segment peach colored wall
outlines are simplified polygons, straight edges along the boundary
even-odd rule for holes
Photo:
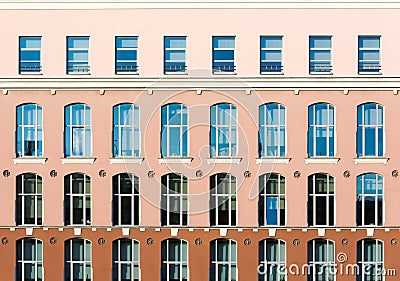
[[[2,51],[0,55],[0,77],[18,77],[18,37],[31,35],[42,36],[43,77],[65,77],[66,43],[66,36],[82,35],[90,36],[90,46],[89,57],[92,77],[114,77],[114,37],[118,35],[139,35],[138,65],[140,77],[157,77],[162,75],[163,59],[163,36],[174,35],[187,35],[187,57],[188,69],[211,69],[211,61],[212,35],[236,35],[236,58],[237,72],[239,76],[259,76],[259,35],[284,35],[283,63],[285,76],[308,76],[308,36],[313,35],[332,35],[332,48],[333,72],[335,76],[353,76],[357,74],[357,35],[381,35],[382,57],[382,75],[387,76],[398,75],[400,60],[398,53],[398,31],[397,26],[400,10],[346,9],[244,9],[239,10],[231,9],[222,10],[218,9],[159,9],[121,10],[0,10],[0,25],[8,27],[2,31]]]

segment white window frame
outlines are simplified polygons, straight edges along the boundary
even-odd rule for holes
[[[270,280],[271,275],[274,276],[274,280],[282,280],[282,276],[286,281],[287,276],[284,271],[286,268],[286,242],[280,239],[267,238],[269,239],[260,240],[259,245],[259,251],[263,251],[262,253],[264,258],[263,260],[260,252],[259,255],[259,263],[264,274],[259,274],[259,281],[268,281]],[[277,246],[277,261],[269,261],[267,258],[267,246],[272,243]],[[270,267],[276,271],[274,275],[273,273],[268,271],[268,267]],[[281,247],[283,244],[284,252],[281,251]],[[261,280],[260,279],[261,276]]]
[[[113,213],[113,219],[114,225],[119,226],[138,226],[140,223],[140,184],[139,177],[134,174],[129,174],[119,173],[121,174],[114,175],[112,181],[113,179],[113,207],[116,202],[114,201],[118,199],[118,213]],[[131,206],[131,224],[123,224],[122,221],[122,213],[123,215],[122,206],[122,198],[130,198]],[[125,176],[123,175],[128,175],[131,181],[132,185],[132,193],[128,194],[122,193],[120,192],[121,180],[121,176]],[[118,192],[114,193],[114,181],[117,181],[118,187],[117,186]],[[136,203],[138,206],[138,212],[136,215],[135,209]],[[135,224],[136,218],[137,216],[137,224]],[[119,221],[116,224],[116,218]],[[114,206],[113,209],[114,211]]]
[[[90,37],[88,36],[67,36],[67,74],[87,74],[90,72],[89,59],[89,49]],[[69,40],[73,40],[75,39],[87,39],[88,47],[86,48],[79,48],[69,47]],[[86,51],[88,59],[86,60],[70,60],[69,57],[70,52],[74,52],[75,51]],[[75,65],[73,64],[83,64],[81,65]],[[70,62],[73,65],[69,66]]]
[[[322,266],[324,268],[326,275],[325,281],[332,281],[336,280],[336,274],[334,274],[335,264],[335,242],[331,240],[327,239],[316,238],[308,242],[307,249],[309,252],[311,243],[312,255],[312,260],[308,260],[308,265],[311,270],[309,274],[307,271],[307,280],[314,281],[320,281],[321,279],[315,277],[320,274],[319,269],[315,268],[318,266]],[[316,242],[321,242],[325,243],[325,252],[324,256],[326,257],[326,261],[316,261]],[[330,253],[330,248],[333,244],[333,253]],[[310,276],[311,275],[312,280],[308,279]],[[310,253],[307,254],[310,256]],[[329,278],[333,277],[333,279]]]
[[[361,74],[379,74],[381,70],[382,65],[381,64],[381,36],[379,35],[362,35],[358,36],[358,73]],[[360,40],[363,38],[377,39],[379,43],[379,47],[371,48],[362,48],[360,45]],[[379,60],[361,60],[359,56],[362,51],[377,51],[379,56]],[[373,64],[367,64],[363,64],[366,63],[369,62]],[[378,62],[378,64],[374,64],[374,62]],[[369,70],[374,70],[372,71],[367,71]]]
[[[312,151],[308,151],[309,157],[334,157],[336,154],[336,128],[335,124],[336,118],[336,111],[334,106],[328,103],[322,103],[318,103],[310,105],[309,108],[312,109],[312,116],[313,124],[310,123],[311,116],[308,116],[309,119],[308,124],[309,127],[308,130],[312,129],[313,134],[312,135],[313,144]],[[325,143],[326,155],[317,155],[317,129],[321,129],[321,128],[326,130]],[[327,106],[325,112],[327,113],[326,120],[327,120],[326,124],[316,124],[316,106],[321,105]],[[330,139],[329,135],[331,130],[333,135],[333,154],[329,156],[331,147],[330,146]],[[330,110],[333,110],[333,124],[331,125],[331,121]],[[309,140],[310,134],[308,134],[308,142]]]
[[[40,105],[33,103],[29,103],[25,104],[22,104],[16,107],[17,113],[17,143],[21,140],[21,152],[18,151],[18,143],[17,146],[17,157],[25,157],[30,158],[41,157],[43,156],[44,146],[43,120],[43,109]],[[35,132],[35,155],[30,155],[32,156],[25,155],[25,130],[33,128]],[[36,124],[30,125],[26,125],[24,122],[25,106],[29,105],[35,105],[35,109],[34,111]],[[42,143],[42,150],[40,154],[38,150],[38,145],[40,138]],[[18,119],[19,109],[21,113],[21,123],[23,124],[18,124]],[[21,135],[19,135],[19,129],[21,129]],[[40,113],[38,112],[40,108]]]
[[[19,74],[39,74],[42,72],[41,57],[41,45],[42,37],[40,36],[20,36],[19,39],[19,67]],[[31,51],[39,51],[40,55],[40,59],[38,60],[22,60],[21,54],[24,52],[28,52]],[[25,47],[25,48],[21,46],[21,40],[23,40],[24,39],[38,39],[39,42],[40,40],[40,46],[39,48]],[[38,68],[34,67],[31,67],[30,70],[24,68],[24,70],[22,64],[25,63],[39,63],[39,67],[37,71],[36,69]]]
[[[68,157],[86,158],[92,156],[92,135],[91,114],[92,114],[90,106],[86,104],[82,103],[76,103],[65,106],[65,115],[68,107],[70,108],[69,112],[70,116],[69,115],[70,124],[67,124],[65,117],[65,131],[69,130],[69,155],[67,155],[66,150],[66,146],[65,149],[65,156]],[[83,130],[83,137],[82,141],[79,137],[78,143],[82,143],[83,148],[82,155],[75,155],[74,150],[74,130],[76,129]],[[73,112],[73,105],[84,105],[83,116],[83,124],[72,124]],[[86,130],[90,130],[90,147],[86,147],[87,142],[86,135]],[[89,110],[89,124],[87,125],[86,115]],[[67,145],[67,137],[65,134],[65,146]]]
[[[116,36],[115,39],[115,73],[118,74],[134,74],[138,73],[138,45],[139,43],[138,36]],[[119,60],[118,57],[118,51],[129,51],[136,52],[136,55],[137,59],[135,60]],[[117,40],[121,38],[123,38],[131,40],[136,40],[136,43],[137,47],[117,47]],[[127,71],[123,71],[117,67],[119,62],[124,63],[131,63],[130,69],[128,72],[128,67],[125,67]]]
[[[357,106],[357,112],[359,107],[363,108],[362,109],[362,120],[358,120],[358,115],[357,118],[357,129],[362,131],[362,137],[361,144],[357,143],[356,145],[361,145],[362,154],[357,157],[382,157],[385,155],[386,145],[385,122],[385,113],[384,106],[378,103],[370,103],[364,103]],[[383,108],[382,109],[382,124],[377,124],[369,125],[365,124],[365,105],[371,104],[375,104],[376,117],[375,117],[378,122],[379,118],[379,107]],[[365,129],[368,128],[374,128],[375,134],[375,155],[366,155],[365,150],[366,152],[366,146]],[[382,155],[379,155],[379,128],[382,128],[382,141],[383,145],[382,150]]]
[[[210,262],[210,268],[215,267],[214,275],[211,274],[213,270],[210,270],[210,281],[218,281],[218,275],[219,277],[218,270],[219,265],[225,266],[223,265],[228,266],[228,280],[232,280],[238,281],[237,253],[237,244],[235,240],[229,239],[220,238],[214,240],[210,242],[210,255],[211,253]],[[218,248],[219,242],[223,241],[229,241],[228,254],[229,258],[225,261],[218,261]],[[232,269],[235,269],[236,276],[232,276]],[[212,251],[213,247],[215,251]],[[234,250],[234,254],[232,253]],[[211,245],[214,244],[214,246]]]
[[[310,200],[310,196],[312,198],[313,210],[312,216],[313,216],[312,222],[309,221],[309,226],[322,227],[330,227],[335,225],[336,219],[336,179],[332,175],[324,173],[316,173],[309,176],[312,177],[312,193],[309,192],[309,185],[308,188],[308,200]],[[316,202],[317,197],[322,197],[326,198],[326,224],[318,225],[316,220],[317,216]],[[323,175],[327,177],[327,182],[326,193],[316,193],[316,175]],[[329,183],[331,177],[333,181],[334,189],[333,194],[329,194]],[[329,222],[330,212],[333,211],[333,219],[332,226]],[[333,206],[331,211],[330,209],[330,200],[331,196],[333,199]]]
[[[371,271],[371,267],[375,269],[374,276],[373,280],[380,280],[384,281],[385,280],[384,267],[384,241],[382,241],[378,239],[366,238],[368,239],[364,239],[357,242],[357,247],[361,247],[361,256],[360,258],[357,254],[357,263],[359,267],[359,271],[357,275],[358,279],[359,278],[361,274],[361,281],[368,281],[365,277],[366,274],[364,274],[364,268],[369,268],[369,272]],[[364,261],[365,243],[365,242],[369,242],[367,241],[374,241],[375,243],[375,251],[376,249],[375,255],[378,260],[376,261]],[[379,261],[378,253],[379,253],[378,247],[381,247],[381,261]],[[380,273],[379,275],[376,269],[380,267],[381,272]],[[358,248],[357,251],[358,253]],[[372,279],[367,279],[370,280]]]
[[[36,226],[43,225],[44,208],[43,199],[43,181],[41,176],[37,174],[29,173],[25,173],[17,176],[17,177],[21,177],[21,192],[18,192],[19,187],[17,185],[17,203],[19,207],[19,201],[21,204],[21,223],[18,225],[32,225]],[[34,202],[35,222],[34,224],[25,223],[25,197],[29,197],[33,198]],[[35,188],[36,192],[32,193],[25,193],[24,185],[25,177],[25,176],[29,174],[35,176]],[[41,214],[41,218],[42,222],[40,223],[38,222],[39,218],[38,205],[40,201],[41,203],[41,207],[42,211]],[[38,184],[39,180],[41,182],[42,190],[41,194],[38,191]]]
[[[69,198],[69,213],[64,214],[69,217],[69,224],[67,224],[67,217],[65,217],[65,225],[70,226],[80,226],[91,225],[92,215],[92,202],[91,198],[92,186],[91,178],[85,174],[76,173],[72,173],[65,176],[69,181],[69,193],[64,185],[65,199]],[[74,209],[73,200],[75,197],[82,198],[84,206],[83,205],[82,224],[74,224],[73,220],[74,218]],[[73,177],[78,175],[83,177],[83,187],[84,193],[72,193],[72,181]],[[89,198],[90,206],[90,218],[87,218],[86,211],[86,207],[87,209],[86,202]],[[87,182],[86,184],[87,178],[90,182],[89,192],[87,192]],[[67,204],[67,202],[64,203]],[[65,178],[64,181],[65,183]]]
[[[279,103],[267,103],[259,106],[259,112],[263,107],[264,115],[264,124],[261,123],[261,119],[260,122],[259,127],[264,129],[264,133],[262,137],[263,139],[265,148],[264,146],[261,154],[260,150],[260,157],[264,158],[271,157],[282,158],[286,156],[287,150],[287,140],[286,117],[286,107]],[[268,148],[269,146],[268,141],[270,138],[268,133],[270,129],[276,129],[278,133],[277,136],[277,140],[278,148],[275,155],[268,155]],[[268,124],[268,120],[271,120],[270,113],[268,106],[273,104],[278,105],[278,125],[272,124]],[[281,154],[281,143],[284,142],[285,152],[282,156]],[[280,134],[282,127],[284,130],[285,136],[284,140],[281,140],[281,134]],[[281,111],[283,111],[285,117],[282,123],[281,116]]]
[[[92,257],[92,248],[91,241],[86,239],[80,238],[72,238],[68,240],[64,243],[65,251],[69,251],[69,253],[71,260],[67,260],[65,256],[65,264],[67,268],[69,265],[69,269],[70,278],[65,277],[65,281],[76,281],[73,277],[73,271],[74,265],[79,264],[77,265],[83,266],[83,276],[82,281],[91,281],[93,280]],[[73,244],[74,240],[76,242],[83,242],[83,260],[75,261],[74,262],[73,253]],[[90,278],[87,278],[87,265],[89,265],[90,269]],[[88,261],[87,256],[87,250],[88,252],[87,246],[89,249],[89,254],[90,258]],[[66,267],[65,270],[66,274],[67,273],[67,269]]]
[[[163,175],[166,179],[167,186],[162,186],[162,192],[161,197],[162,195],[162,208],[165,208],[162,213],[161,222],[162,224],[163,215],[166,215],[166,222],[165,226],[185,226],[189,225],[189,198],[188,194],[189,188],[189,181],[187,177],[182,174],[168,173],[170,174]],[[170,209],[170,200],[174,199],[179,201],[179,218],[180,224],[173,224],[170,220],[170,213],[172,212]],[[177,193],[170,189],[171,176],[180,176],[180,188],[181,192]],[[184,188],[184,182],[186,182],[186,188],[187,194],[183,193]],[[186,224],[184,224],[184,218],[186,215]]]
[[[187,65],[186,60],[186,42],[187,36],[165,36],[164,39],[164,74],[185,74],[186,72]],[[172,39],[175,38],[184,38],[185,42],[185,48],[167,48],[166,43],[166,42],[168,39]],[[185,59],[183,60],[167,60],[166,55],[167,51],[184,51],[185,53]],[[181,71],[172,71],[167,69],[167,63],[171,63],[176,62],[184,63],[184,69]]]
[[[35,238],[22,238],[16,241],[17,245],[17,253],[16,255],[17,259],[16,280],[21,281],[25,281],[25,265],[31,265],[35,270],[35,274],[34,281],[44,281],[43,253],[43,244],[42,240]],[[24,244],[29,241],[33,241],[35,246],[34,251],[33,260],[24,260],[25,253],[25,249]],[[21,275],[22,279],[18,279],[19,268],[21,271]],[[41,275],[41,279],[37,274],[40,269]],[[19,248],[18,245],[20,245],[21,254],[18,253]],[[18,258],[20,255],[21,259]],[[40,250],[40,255],[39,253]],[[31,280],[33,279],[28,279]]]
[[[332,36],[318,35],[314,35],[309,37],[309,70],[310,74],[331,74],[332,72]],[[328,39],[329,37],[330,46],[329,48],[317,47],[311,47],[311,39],[321,38]],[[313,52],[317,52],[320,51],[329,51],[330,60],[312,60],[311,57],[311,53]],[[324,63],[328,62],[330,66],[322,65],[316,65],[312,66],[312,63],[319,63],[317,62]],[[318,71],[318,70],[322,70],[323,71]],[[314,66],[319,66],[317,67]]]
[[[237,181],[236,177],[231,174],[227,173],[219,173],[211,176],[211,177],[215,177],[215,182],[216,186],[211,186],[211,193],[210,191],[211,201],[210,212],[214,212],[215,216],[215,225],[212,224],[212,226],[236,226],[238,222],[237,223],[238,215],[238,211],[237,188]],[[219,203],[221,197],[224,205],[225,201],[228,206],[228,216],[229,224],[220,224],[218,217],[219,207],[223,205]],[[223,180],[229,179],[227,183],[224,183],[229,185],[229,193],[218,193],[218,178],[223,176]],[[235,215],[235,219],[234,217],[235,222],[233,225],[232,220],[233,220],[232,215],[232,205],[236,206]],[[235,193],[232,193],[231,187],[234,182],[235,186]]]
[[[361,226],[369,227],[373,226],[377,227],[379,226],[383,226],[385,222],[385,212],[384,189],[384,177],[378,174],[374,173],[366,173],[358,176],[357,176],[357,202],[360,201],[362,205],[361,210],[361,224],[357,226]],[[373,224],[365,224],[365,212],[366,214],[365,205],[365,197],[374,197],[375,209],[375,223]],[[375,193],[365,193],[365,182],[364,177],[367,175],[375,175]],[[382,224],[379,224],[378,213],[378,205],[379,197],[383,198],[382,199]],[[379,178],[383,179],[382,180],[382,192],[380,195],[379,192],[378,186],[379,182]],[[359,178],[361,181],[362,186],[361,187],[362,193],[358,193],[358,188]],[[362,200],[358,200],[358,199],[359,197]]]
[[[210,127],[215,129],[215,150],[211,144],[211,139],[210,142],[210,155],[212,158],[225,157],[236,157],[238,154],[239,143],[238,134],[238,108],[234,105],[230,103],[218,103],[220,104],[215,104],[211,106],[211,116],[213,112],[213,107],[215,108],[214,113],[215,111],[215,117],[213,121],[213,115],[211,118]],[[227,155],[220,154],[219,151],[220,141],[219,143],[220,136],[219,138],[219,133],[221,129],[228,129],[228,151]],[[224,111],[220,109],[220,105],[224,104],[229,105],[229,113],[226,115],[229,115],[229,124],[219,124],[219,114],[225,114]],[[233,146],[232,136],[236,137],[235,138],[235,143],[236,147]],[[235,116],[233,116],[233,112],[235,112]]]
[[[115,272],[113,269],[113,278],[112,280],[116,280],[121,281],[127,279],[122,279],[121,273],[122,269],[122,266],[130,266],[131,272],[130,280],[132,281],[137,280],[141,280],[140,257],[140,242],[134,239],[124,238],[119,238],[121,239],[114,240],[112,245],[114,254],[114,247],[117,247],[117,260],[113,254],[113,268],[114,270],[116,267],[117,275],[118,276],[114,276]],[[130,242],[132,247],[131,256],[126,261],[121,259],[122,254],[121,253],[121,242]],[[139,278],[135,279],[135,272],[137,269]]]
[[[166,246],[166,250],[165,252],[167,256],[167,260],[163,260],[163,258],[161,255],[161,268],[162,274],[160,275],[166,274],[166,279],[161,279],[163,280],[170,281],[169,277],[170,269],[170,265],[180,266],[179,267],[179,272],[181,273],[179,277],[179,281],[189,281],[189,275],[190,277],[189,268],[189,261],[188,263],[189,257],[188,245],[187,240],[170,238],[163,241],[162,242],[162,247]],[[180,253],[179,257],[181,258],[180,261],[170,261],[169,258],[169,250],[170,244],[173,240],[173,242],[179,241],[180,249]],[[185,245],[186,251],[186,262],[183,258],[183,251],[185,250],[183,245]],[[186,268],[187,278],[183,279],[183,269]],[[165,273],[163,270],[163,265],[165,265],[166,269],[167,269]],[[176,281],[176,279],[172,279],[171,281]]]
[[[167,114],[166,115],[165,125],[161,122],[162,127],[161,132],[161,146],[163,146],[163,141],[165,137],[166,141],[166,155],[161,155],[165,158],[172,157],[187,157],[189,154],[189,146],[190,148],[189,139],[189,131],[188,127],[189,121],[189,115],[188,108],[184,104],[178,103],[170,103],[162,106],[162,111],[165,108]],[[171,135],[170,130],[174,128],[179,128],[180,133],[179,136],[179,141],[180,145],[179,150],[179,155],[172,154],[170,144]],[[170,124],[170,105],[179,105],[181,113],[179,114],[181,123],[177,125],[173,124]],[[186,154],[184,154],[184,134],[186,137]],[[185,125],[182,118],[186,113],[186,119],[187,123]]]
[[[140,109],[137,105],[130,103],[121,103],[113,107],[113,114],[115,114],[115,110],[119,111],[118,112],[118,124],[113,124],[113,130],[118,132],[118,140],[112,139],[117,142],[117,153],[115,153],[115,142],[113,145],[113,155],[115,158],[122,157],[139,157],[141,153],[141,142],[140,119]],[[121,153],[123,150],[122,139],[123,141],[122,134],[122,128],[130,128],[132,132],[131,138],[133,146],[132,148],[132,156],[126,156]],[[125,119],[124,124],[120,124],[121,116],[121,106],[125,105],[131,105],[130,114],[132,118],[130,119],[131,126]],[[113,115],[113,122],[117,118]],[[138,154],[134,154],[136,150],[138,150]],[[137,137],[138,143],[135,142],[136,139],[135,136]],[[113,133],[113,138],[115,137]],[[135,135],[138,134],[138,136]]]
[[[287,205],[286,202],[286,178],[282,175],[278,173],[269,173],[260,175],[259,180],[265,184],[259,188],[261,188],[259,195],[259,200],[263,200],[263,209],[259,211],[262,212],[264,220],[260,222],[260,226],[264,226],[268,227],[275,226],[285,226],[286,222]],[[267,224],[267,198],[272,197],[277,198],[278,205],[277,214],[277,220],[278,224],[274,225],[275,224]],[[278,177],[273,180],[277,180],[278,185],[277,189],[279,193],[267,193],[267,185],[270,180],[271,176]],[[284,208],[285,214],[284,222],[281,221],[280,212],[280,204],[283,199],[284,204]],[[284,191],[285,192],[281,193],[281,180],[285,181],[284,182]]]
[[[262,43],[262,40],[268,41],[268,39],[276,38],[280,38],[281,44],[282,47],[278,48],[264,47],[260,46],[260,73],[263,74],[282,74],[283,72],[283,36],[279,35],[269,35],[267,36],[261,36],[260,39],[260,43]],[[276,60],[262,59],[262,55],[263,53],[267,53],[270,51],[279,51],[280,53],[281,58],[280,60]],[[274,67],[268,65],[263,68],[262,64],[264,63],[268,63],[271,62],[280,62],[280,66],[279,67],[275,67],[276,71],[274,71]]]
[[[212,39],[212,70],[213,74],[235,74],[236,70],[236,65],[235,60],[236,62],[236,50],[235,52],[236,44],[236,37],[227,35],[228,36],[213,36]],[[216,39],[217,38],[226,38],[233,39],[234,44],[234,48],[219,48],[214,45],[214,39]],[[223,51],[225,50],[229,50],[227,51],[233,50],[233,59],[231,60],[219,60],[215,59],[214,55],[214,51]],[[233,62],[233,69],[227,68],[227,70],[226,71],[225,67],[216,69],[216,63],[220,63],[223,62]]]

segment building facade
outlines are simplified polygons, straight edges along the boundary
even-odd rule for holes
[[[398,272],[400,213],[397,207],[400,163],[398,94],[400,89],[397,22],[400,15],[400,3],[302,1],[290,3],[275,1],[231,2],[107,2],[13,1],[0,4],[0,21],[3,27],[0,73],[0,115],[2,122],[0,153],[0,270],[3,280],[145,280],[194,281],[279,280],[300,281],[395,280]]]

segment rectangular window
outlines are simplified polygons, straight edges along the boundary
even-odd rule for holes
[[[379,73],[381,69],[380,60],[380,36],[359,36],[358,41],[358,73]]]
[[[137,55],[138,51],[138,37],[129,37],[123,36],[125,37],[116,37],[116,42],[115,40],[116,48],[115,73],[118,74],[133,73],[137,73],[138,69]]]
[[[282,62],[282,36],[262,36],[260,42],[260,74],[277,73],[281,73],[283,69]]]
[[[41,37],[21,37],[19,42],[20,46],[19,59],[19,74],[30,73],[41,73]]]
[[[212,62],[213,73],[235,73],[235,37],[231,36],[232,37],[213,37],[213,64]]]
[[[331,49],[332,45],[330,36],[310,36],[309,41],[309,69],[310,73],[316,74],[321,73],[331,73],[332,69],[331,58]]]
[[[89,37],[67,37],[67,74],[82,73],[82,74],[89,73],[89,62],[88,58],[89,48]]]
[[[186,37],[164,37],[164,74],[182,73],[186,73]]]

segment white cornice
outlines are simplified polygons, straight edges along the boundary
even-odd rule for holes
[[[153,0],[142,1],[134,0],[118,0],[114,1],[106,0],[75,0],[71,1],[55,0],[42,0],[38,1],[28,0],[3,1],[0,2],[0,10],[21,9],[43,10],[54,9],[350,9],[400,9],[400,1],[392,1],[388,0],[384,1],[372,0],[354,0],[350,1],[342,0],[289,0],[285,1],[271,0],[253,0],[247,1],[239,0],[188,0],[184,1],[180,0],[171,1]]]

